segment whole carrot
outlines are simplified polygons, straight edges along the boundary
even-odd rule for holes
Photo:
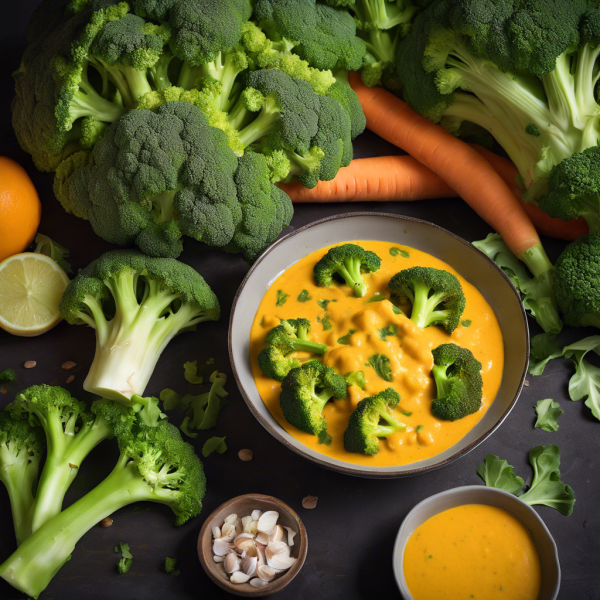
[[[409,155],[354,159],[349,166],[340,169],[332,181],[320,181],[315,188],[310,189],[297,182],[289,184],[276,184],[288,194],[294,203],[315,202],[341,202],[413,200],[456,197],[456,193],[426,167]]]

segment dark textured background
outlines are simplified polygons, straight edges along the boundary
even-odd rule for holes
[[[557,541],[563,577],[560,600],[600,600],[600,424],[583,404],[569,401],[566,388],[572,370],[571,361],[554,361],[540,378],[531,377],[511,415],[493,436],[467,456],[443,470],[408,479],[376,481],[348,477],[316,467],[280,445],[254,420],[237,390],[229,367],[226,340],[229,312],[233,297],[248,268],[239,257],[223,254],[188,240],[180,259],[196,268],[207,280],[222,301],[222,322],[203,324],[196,333],[181,334],[165,349],[146,392],[157,395],[165,386],[186,392],[182,366],[186,360],[216,358],[216,366],[228,374],[229,403],[220,414],[217,429],[200,435],[195,444],[198,450],[207,437],[227,435],[228,452],[204,460],[208,483],[202,516],[177,529],[169,509],[152,503],[133,505],[114,514],[114,525],[106,530],[95,526],[78,544],[71,560],[62,569],[40,599],[80,600],[219,599],[232,597],[215,586],[203,573],[196,554],[197,537],[204,518],[226,499],[248,492],[271,494],[289,503],[301,515],[310,536],[307,562],[295,580],[275,597],[282,599],[347,600],[399,597],[391,569],[393,542],[403,518],[415,504],[433,494],[456,486],[482,483],[476,474],[477,466],[490,451],[508,460],[525,479],[532,477],[526,454],[537,445],[554,443],[560,445],[562,479],[574,488],[577,498],[574,513],[568,518],[547,507],[536,508]],[[87,222],[66,214],[52,195],[51,176],[37,172],[29,156],[19,148],[11,127],[9,106],[14,92],[10,74],[17,68],[25,43],[26,21],[37,0],[4,1],[0,26],[0,153],[21,162],[33,179],[44,205],[40,229],[70,249],[73,269],[82,268],[111,246],[96,236]],[[67,359],[79,364],[69,391],[84,399],[81,386],[94,353],[94,331],[62,323],[40,338],[19,338],[0,331],[0,368],[16,367],[19,383],[7,386],[9,393],[0,397],[1,407],[11,400],[17,390],[36,383],[63,384],[69,374],[60,368]],[[427,219],[471,241],[484,237],[491,229],[458,199],[407,203],[365,203],[298,207],[290,230],[329,215],[356,210],[384,211]],[[69,505],[107,475],[116,459],[114,444],[106,441],[88,457],[65,499]],[[534,403],[547,396],[560,401],[563,411],[556,434],[534,429]],[[0,489],[0,562],[12,552],[14,544],[7,494]],[[355,142],[356,156],[397,153],[396,149],[368,133]],[[121,540],[129,543],[135,560],[129,574],[117,575],[114,547]],[[166,575],[162,570],[165,556],[178,556],[181,576]],[[12,588],[0,580],[0,600],[11,600],[22,597]],[[304,510],[300,500],[308,494],[319,496],[316,510]],[[551,240],[543,240],[552,259],[557,257],[564,244]],[[236,455],[241,447],[254,450],[254,461],[243,464]],[[567,332],[574,340],[592,332],[583,330]],[[27,371],[22,364],[28,360],[37,360],[37,368]],[[539,332],[533,323],[532,334]]]

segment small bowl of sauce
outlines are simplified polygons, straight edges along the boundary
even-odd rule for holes
[[[395,577],[404,600],[556,600],[560,586],[560,569],[556,545],[549,531],[535,510],[514,496],[498,489],[476,486],[469,486],[452,489],[430,497],[415,506],[402,523],[396,540],[393,562]]]

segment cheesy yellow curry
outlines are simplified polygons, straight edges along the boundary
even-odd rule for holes
[[[329,287],[317,287],[313,277],[313,268],[332,246],[323,248],[304,257],[276,278],[265,295],[255,316],[250,337],[250,355],[253,374],[260,395],[274,417],[294,438],[315,451],[346,462],[374,466],[391,466],[412,463],[438,454],[456,443],[475,426],[493,401],[501,383],[504,358],[503,341],[498,321],[492,309],[480,292],[443,261],[416,249],[379,241],[353,241],[381,258],[381,267],[375,272],[362,274],[368,290],[363,298],[357,297],[349,286],[343,283],[335,283]],[[265,345],[265,337],[282,319],[306,318],[311,322],[310,340],[327,345],[328,349],[322,356],[297,351],[293,356],[301,361],[317,358],[341,375],[356,371],[364,371],[366,382],[364,389],[356,385],[349,386],[347,399],[329,401],[323,411],[332,440],[329,445],[319,443],[317,436],[300,431],[285,420],[279,404],[281,382],[264,375],[258,365],[258,354]],[[430,267],[447,271],[456,275],[461,283],[466,301],[460,324],[450,335],[440,326],[418,327],[391,303],[388,282],[399,271],[415,266]],[[451,342],[470,350],[482,365],[483,393],[481,408],[475,413],[454,421],[440,420],[432,415],[431,404],[436,395],[436,388],[431,372],[433,363],[432,350],[442,344]],[[378,453],[373,457],[344,450],[344,433],[350,416],[360,401],[390,387],[397,391],[401,399],[392,416],[407,426],[404,431],[397,431],[380,441]],[[388,356],[392,382],[382,379],[369,363],[369,358],[378,354]]]

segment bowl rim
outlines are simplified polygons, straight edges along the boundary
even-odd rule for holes
[[[306,528],[301,518],[287,503],[280,499],[270,495],[255,493],[247,493],[230,498],[215,508],[205,520],[199,532],[197,544],[197,552],[202,568],[211,580],[220,588],[235,595],[247,597],[264,597],[277,593],[288,585],[298,574],[304,565],[308,549],[308,536]],[[245,584],[234,584],[217,575],[213,569],[204,558],[202,550],[204,539],[207,535],[212,537],[212,530],[209,525],[220,511],[228,505],[233,505],[237,502],[249,498],[261,502],[268,502],[280,507],[288,513],[297,525],[298,547],[298,561],[280,577],[274,580],[268,590],[264,588],[257,588],[247,589]]]
[[[250,268],[236,292],[231,308],[228,332],[228,349],[231,367],[239,390],[251,413],[266,430],[289,450],[314,463],[327,469],[353,476],[380,479],[390,479],[412,476],[442,468],[463,457],[482,443],[496,431],[512,411],[521,393],[528,370],[530,354],[530,338],[526,312],[519,294],[511,280],[498,265],[485,254],[463,238],[440,226],[425,220],[393,213],[362,211],[332,215],[309,223],[283,236],[265,250]],[[467,446],[441,461],[432,465],[405,470],[401,472],[378,471],[383,467],[370,467],[370,470],[358,470],[349,462],[348,466],[332,463],[325,454],[322,458],[309,455],[303,450],[304,446],[299,443],[299,447],[292,444],[263,417],[254,405],[242,382],[235,363],[233,351],[233,321],[239,299],[249,280],[265,258],[287,240],[312,228],[335,220],[366,217],[378,217],[391,218],[406,222],[418,223],[439,231],[450,236],[480,255],[500,274],[514,294],[520,308],[521,317],[524,325],[526,347],[524,366],[516,393],[507,408],[494,425]]]
[[[400,560],[403,556],[404,549],[408,540],[401,547],[400,540],[409,518],[423,509],[425,505],[440,497],[451,496],[461,493],[466,495],[470,492],[485,490],[485,494],[502,496],[509,498],[509,502],[521,505],[534,521],[538,522],[552,549],[552,556],[557,568],[557,580],[552,600],[556,598],[560,589],[561,579],[561,571],[557,545],[550,531],[544,521],[532,507],[513,494],[500,489],[483,485],[469,485],[449,489],[430,496],[422,500],[412,508],[404,518],[401,524],[395,539],[392,560],[392,566],[395,579],[401,595],[404,600],[414,600],[407,586]],[[505,509],[518,519],[526,528],[530,529],[527,524],[509,510]],[[465,501],[455,506],[461,506],[474,503]],[[404,586],[410,595],[405,597]],[[450,508],[446,508],[436,513],[436,515]]]

